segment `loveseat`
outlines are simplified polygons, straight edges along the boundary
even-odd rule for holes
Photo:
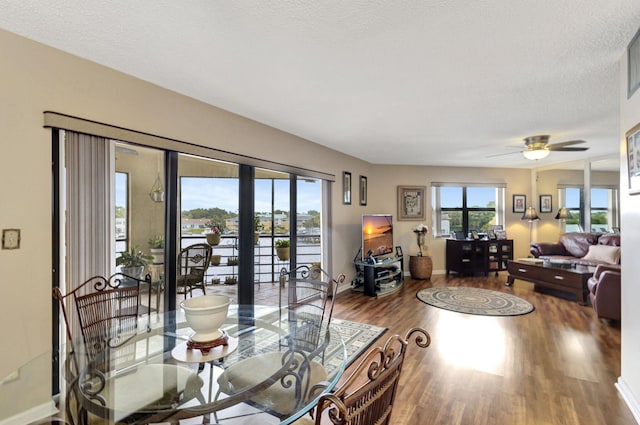
[[[620,236],[613,234],[592,233],[572,232],[561,235],[558,242],[553,243],[543,242],[531,242],[530,247],[530,252],[535,258],[568,260],[574,263],[592,266],[596,266],[600,264],[620,264]]]

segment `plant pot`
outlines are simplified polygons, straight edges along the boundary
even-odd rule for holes
[[[237,278],[232,276],[226,276],[225,279],[224,284],[227,285],[233,285],[237,284]]]
[[[288,261],[290,257],[290,247],[276,247],[276,251],[278,258],[282,261]]]
[[[410,256],[410,260],[409,267],[411,276],[413,279],[424,280],[430,280],[431,278],[433,265],[431,256]]]
[[[164,249],[162,248],[150,248],[150,253],[153,258],[153,264],[163,264],[164,262]]]
[[[219,245],[221,238],[221,234],[219,233],[208,233],[204,236],[206,236],[207,242],[210,245]]]
[[[220,255],[212,255],[210,260],[210,264],[213,266],[218,266],[220,265],[221,257]]]
[[[136,279],[140,279],[144,269],[144,266],[127,267],[123,266],[121,268],[121,273],[125,275]],[[122,282],[120,286],[132,286],[136,285],[136,281],[125,277]]]
[[[238,258],[236,257],[228,257],[227,260],[227,265],[232,266],[238,265]]]

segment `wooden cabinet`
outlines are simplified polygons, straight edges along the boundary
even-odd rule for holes
[[[499,271],[506,270],[508,261],[513,259],[513,240],[458,240],[448,239],[446,247],[446,269],[447,275],[452,271],[462,275],[474,275],[478,273],[482,273],[486,276],[490,272],[498,273]]]

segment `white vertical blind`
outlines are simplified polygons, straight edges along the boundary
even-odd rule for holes
[[[104,138],[66,131],[65,136],[66,200],[65,226],[66,230],[65,262],[66,292],[78,286],[87,279],[97,275],[108,277],[112,271],[111,246],[111,235],[113,226],[112,197],[112,159],[110,142]]]

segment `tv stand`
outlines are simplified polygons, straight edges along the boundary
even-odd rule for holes
[[[354,259],[354,264],[358,273],[352,284],[354,290],[363,292],[365,295],[374,297],[388,295],[400,289],[403,283],[403,256],[397,256],[395,257],[389,257],[378,260],[374,262],[364,261],[360,259]]]

